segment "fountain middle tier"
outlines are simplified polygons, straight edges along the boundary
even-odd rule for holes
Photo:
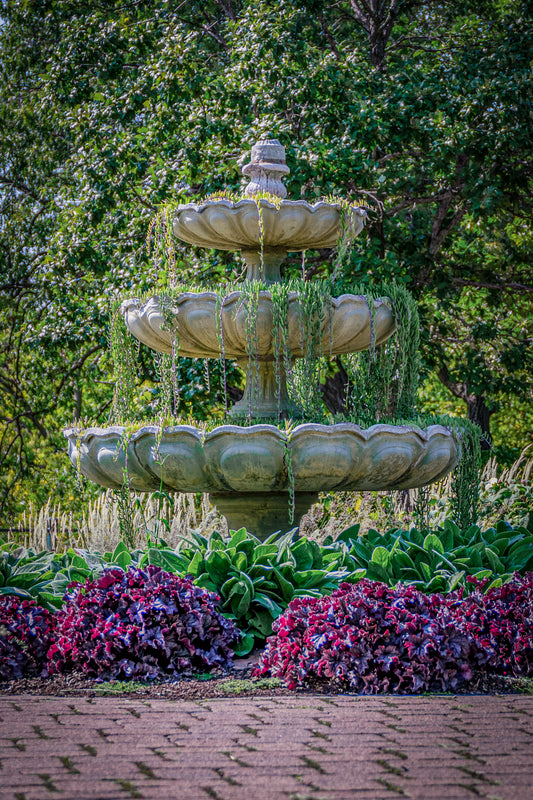
[[[329,424],[303,423],[288,433],[271,424],[260,424],[247,427],[223,425],[206,432],[189,425],[164,427],[144,426],[130,433],[122,426],[65,430],[71,460],[87,478],[102,486],[118,490],[123,484],[126,469],[130,488],[141,492],[160,490],[189,492],[242,493],[281,492],[311,492],[341,490],[378,490],[415,488],[439,480],[456,465],[458,457],[458,448],[452,433],[441,425],[432,425],[424,430],[414,426],[397,426],[378,424],[366,429],[352,423]]]
[[[222,356],[239,361],[250,356],[260,361],[274,361],[275,311],[271,291],[259,291],[253,320],[247,306],[247,292],[234,291],[221,299],[214,291],[196,292],[184,292],[173,298],[152,297],[144,302],[136,298],[123,302],[121,308],[127,328],[139,340],[156,351],[171,353],[173,337],[180,356],[218,358]],[[335,355],[360,351],[385,342],[396,330],[394,315],[387,299],[374,300],[372,310],[365,296],[346,294],[331,298],[325,305],[321,321],[305,318],[305,308],[297,291],[288,294],[287,314],[283,326],[287,333],[287,350],[290,357],[303,357],[314,347],[314,355]],[[309,335],[315,325],[318,329],[318,337]]]

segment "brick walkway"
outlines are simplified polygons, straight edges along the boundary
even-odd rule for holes
[[[197,800],[378,800],[401,798],[425,800],[457,800],[481,798],[508,800],[533,800],[533,697],[513,696],[499,697],[471,696],[456,698],[370,698],[339,696],[297,695],[290,697],[220,699],[198,702],[112,698],[60,698],[21,696],[0,697],[0,798],[12,800],[125,800],[129,798]]]

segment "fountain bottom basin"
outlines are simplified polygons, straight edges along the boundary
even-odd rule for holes
[[[245,527],[262,538],[275,531],[292,527],[315,500],[319,491],[389,490],[420,487],[442,479],[458,462],[458,445],[451,431],[438,424],[426,428],[378,424],[366,429],[352,423],[328,425],[304,423],[289,431],[267,424],[249,426],[223,425],[208,432],[186,425],[164,427],[146,426],[132,432],[121,426],[66,430],[70,458],[85,477],[104,487],[118,489],[125,485],[134,491],[208,492],[219,509],[227,518],[230,529]],[[296,494],[294,524],[289,517],[291,492]]]

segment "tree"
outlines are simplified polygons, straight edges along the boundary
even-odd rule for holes
[[[530,93],[531,19],[526,2],[437,2],[433,0],[342,0],[334,5],[320,0],[227,0],[183,3],[154,0],[139,2],[32,0],[26,3],[4,0],[0,27],[2,118],[11,134],[0,143],[1,204],[6,228],[0,256],[2,303],[0,382],[2,419],[0,504],[15,510],[17,502],[10,488],[64,446],[59,430],[75,416],[105,420],[113,393],[105,346],[112,299],[125,292],[140,293],[157,284],[160,266],[148,257],[144,244],[149,221],[161,202],[240,187],[237,159],[263,130],[273,130],[287,147],[289,196],[312,198],[335,191],[367,206],[370,219],[366,236],[357,241],[345,270],[348,277],[368,284],[377,278],[402,280],[420,300],[427,334],[424,344],[425,366],[462,397],[490,435],[490,414],[511,392],[526,396],[532,387],[531,332],[524,321],[531,317],[531,181],[532,171]],[[235,263],[233,256],[180,252],[178,269],[188,275],[229,275]],[[332,252],[307,254],[308,276],[332,270]],[[144,379],[155,378],[150,365]]]

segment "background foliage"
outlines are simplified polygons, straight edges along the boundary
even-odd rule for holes
[[[164,265],[148,259],[144,245],[148,223],[160,203],[239,187],[238,160],[262,131],[273,131],[287,148],[289,196],[311,199],[334,191],[367,207],[371,223],[352,251],[345,278],[369,285],[376,279],[401,281],[416,295],[422,313],[424,370],[428,381],[422,400],[426,410],[442,409],[455,397],[460,411],[479,423],[503,456],[516,455],[533,435],[531,392],[533,386],[531,274],[532,129],[531,101],[532,17],[526,1],[346,0],[333,4],[320,0],[214,0],[117,2],[80,0],[3,0],[0,29],[0,119],[4,133],[0,143],[0,214],[3,232],[0,248],[0,508],[7,522],[31,499],[43,502],[51,492],[75,506],[74,478],[65,458],[61,428],[76,418],[107,419],[113,389],[106,343],[113,297],[144,291],[164,281]],[[177,253],[179,277],[225,278],[241,271],[239,258],[184,248]],[[306,254],[307,277],[330,273],[334,253],[323,251]],[[188,398],[182,412],[205,416],[205,391]],[[185,364],[184,384],[203,384],[204,366]],[[139,380],[157,392],[157,373],[147,356]]]

